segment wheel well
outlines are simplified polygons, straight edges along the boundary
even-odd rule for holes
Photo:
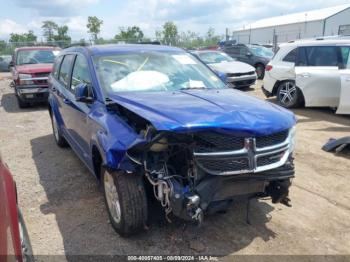
[[[99,179],[100,179],[101,173],[102,158],[100,153],[97,147],[95,146],[93,146],[92,151],[92,159],[93,165],[95,176]]]

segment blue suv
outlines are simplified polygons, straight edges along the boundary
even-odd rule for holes
[[[271,196],[273,203],[289,204],[288,191],[294,174],[293,157],[295,129],[295,117],[290,111],[229,88],[204,64],[182,49],[152,45],[104,45],[106,46],[73,47],[63,50],[57,58],[50,79],[49,110],[52,121],[54,138],[58,146],[70,146],[102,185],[105,202],[112,226],[119,234],[126,236],[141,229],[147,224],[149,199],[155,199],[159,201],[167,216],[175,216],[185,220],[201,223],[205,214],[225,210],[233,200]]]

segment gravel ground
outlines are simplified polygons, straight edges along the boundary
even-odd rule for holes
[[[245,222],[245,203],[235,203],[227,213],[206,217],[203,227],[199,229],[193,226],[184,224],[180,221],[168,224],[162,220],[155,221],[147,232],[125,239],[116,234],[110,226],[100,190],[94,178],[70,149],[62,149],[55,146],[48,111],[43,105],[23,110],[19,109],[6,74],[0,74],[0,150],[17,182],[20,207],[24,215],[35,255],[118,254],[178,255],[199,254],[206,254],[229,257],[233,254],[282,254],[323,255],[350,254],[350,153],[336,154],[321,151],[322,145],[331,137],[341,137],[350,134],[350,117],[335,115],[330,109],[301,109],[295,110],[298,120],[297,128],[296,175],[291,189],[292,209],[282,205],[273,205],[269,200],[251,201],[251,226]],[[264,98],[260,90],[260,81],[256,87],[245,91],[252,95]]]

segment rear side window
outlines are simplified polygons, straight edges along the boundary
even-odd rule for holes
[[[297,53],[297,60],[296,65],[299,66],[308,66],[308,64],[306,52],[306,48],[305,47],[301,47],[296,50],[298,50]]]
[[[74,55],[68,55],[64,56],[63,62],[62,62],[60,70],[59,79],[60,82],[67,87],[68,87],[69,79],[70,72],[72,63],[74,58]]]
[[[235,46],[228,46],[224,48],[225,52],[231,55],[239,55],[240,51],[239,47]]]
[[[332,46],[317,46],[313,47],[306,47],[306,51],[308,63],[309,66],[338,66],[338,60],[337,51],[336,47]]]
[[[78,55],[75,61],[72,77],[71,89],[74,90],[77,85],[84,83],[88,85],[91,85],[91,82],[89,74],[88,64],[86,60],[82,55]]]
[[[349,57],[350,50],[350,46],[345,46],[347,47],[340,47],[340,51],[341,59],[342,60],[340,64],[340,68],[344,69],[345,68],[349,68],[349,63],[350,59],[349,61],[350,55]]]
[[[58,79],[60,65],[62,61],[63,57],[64,56],[58,56],[60,57],[56,58],[54,65],[52,74],[54,78]]]
[[[286,62],[290,62],[295,63],[297,55],[297,50],[296,48],[294,49],[287,54],[283,59],[282,61]]]

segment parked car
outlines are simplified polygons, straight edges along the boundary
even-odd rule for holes
[[[0,228],[0,255],[1,261],[10,261],[29,262],[34,261],[31,245],[25,224],[21,213],[18,207],[16,185],[10,172],[0,156]]]
[[[227,45],[223,45],[220,49],[232,57],[237,59],[239,61],[247,63],[255,67],[258,79],[263,79],[265,69],[265,65],[270,61],[274,54],[271,50],[263,46],[258,45],[238,44],[233,45],[229,44]]]
[[[22,108],[28,107],[30,104],[40,102],[46,102],[48,95],[48,77],[52,70],[52,67],[55,57],[59,53],[59,48],[55,47],[23,47],[15,49],[15,50],[12,62],[10,64],[13,68],[12,72],[13,84],[19,107]]]
[[[245,88],[255,84],[257,77],[255,72],[255,68],[248,64],[241,62],[237,61],[226,54],[222,52],[216,51],[195,51],[191,53],[206,64],[213,70],[218,74],[221,79],[232,87],[237,88]]]
[[[1,55],[0,58],[0,72],[9,72],[10,70],[10,63],[12,59],[13,58],[9,55]]]
[[[162,205],[167,215],[173,215],[186,220],[202,223],[204,214],[226,209],[234,198],[272,196],[272,202],[288,204],[288,189],[294,176],[293,156],[295,129],[295,117],[293,113],[283,108],[229,88],[207,66],[190,54],[180,48],[150,45],[115,45],[99,46],[74,47],[63,50],[56,60],[50,79],[49,111],[52,121],[54,138],[58,146],[70,145],[91,172],[101,181],[106,205],[111,223],[115,230],[125,236],[137,231],[146,224],[148,213],[148,198],[154,196]]]
[[[292,42],[280,45],[279,50],[271,61],[266,67],[266,72],[263,87],[263,91],[268,97],[272,96],[276,96],[280,105],[289,108],[301,106],[314,107],[327,107],[338,108],[337,113],[344,114],[350,114],[350,64],[349,60],[350,44],[350,40],[342,40],[330,39],[328,40],[308,40]]]

